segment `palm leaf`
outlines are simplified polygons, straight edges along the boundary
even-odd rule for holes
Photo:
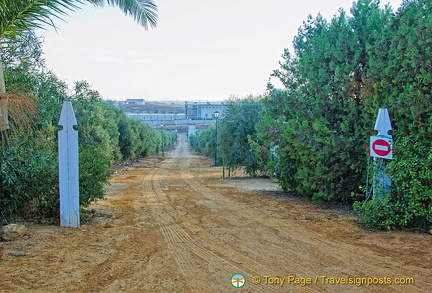
[[[157,6],[150,0],[1,0],[0,5],[0,47],[1,51],[0,58],[10,62],[20,55],[6,57],[14,48],[19,48],[20,44],[28,40],[24,36],[32,37],[31,31],[36,28],[43,28],[47,26],[55,27],[53,18],[61,19],[66,15],[68,11],[73,11],[79,9],[77,5],[85,2],[100,6],[106,5],[119,7],[125,14],[133,16],[135,20],[147,30],[149,25],[155,28],[157,21]],[[11,116],[15,116],[18,125],[23,125],[25,121],[20,119],[20,117],[27,117],[20,109],[33,109],[31,100],[19,94],[13,93],[9,90],[7,94],[1,93],[0,99],[7,100],[11,102],[9,106]],[[36,41],[33,37],[29,41]]]
[[[77,5],[85,2],[93,4],[97,6],[102,6],[106,4],[119,7],[125,14],[133,16],[135,20],[147,30],[149,25],[155,28],[157,21],[157,6],[150,0],[2,0],[0,3],[0,43],[5,43],[11,40],[15,36],[29,30],[36,28],[43,28],[46,26],[55,26],[53,22],[53,18],[63,19],[67,12],[79,9]]]
[[[70,11],[78,9],[77,3],[78,4],[83,2],[80,0],[75,0],[71,1],[63,0],[2,0],[0,7],[0,37],[2,44],[6,38],[6,40],[11,39],[15,36],[29,30],[36,28],[42,28],[46,26],[55,26],[51,18],[61,18],[66,15],[68,10]]]
[[[148,29],[149,24],[152,28],[156,27],[158,15],[157,14],[158,9],[156,5],[150,0],[86,0],[91,3],[97,6],[104,6],[106,3],[110,6],[116,6],[122,10],[125,15],[131,15],[135,20],[138,23],[146,29]]]

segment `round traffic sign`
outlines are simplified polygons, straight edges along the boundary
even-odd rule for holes
[[[391,151],[391,147],[388,141],[381,139],[376,139],[372,144],[372,149],[375,154],[379,156],[387,156]]]

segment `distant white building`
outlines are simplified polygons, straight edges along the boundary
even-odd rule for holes
[[[145,105],[145,100],[143,99],[127,99],[126,102],[126,104],[135,105]]]
[[[204,103],[192,102],[185,102],[185,114],[188,119],[214,119],[213,115],[216,111],[220,113],[220,116],[224,116],[224,114],[226,106],[224,102],[220,103],[214,103],[208,102]]]

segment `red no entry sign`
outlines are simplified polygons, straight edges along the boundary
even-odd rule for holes
[[[390,144],[386,141],[382,139],[378,139],[372,143],[372,148],[375,153],[380,156],[386,156],[391,152],[391,148]]]
[[[371,139],[371,156],[390,159],[392,158],[392,140],[390,139],[381,138],[378,136],[372,136]]]

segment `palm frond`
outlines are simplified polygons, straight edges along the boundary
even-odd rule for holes
[[[110,6],[116,6],[122,10],[125,14],[134,17],[135,20],[147,30],[148,26],[155,27],[157,23],[157,6],[150,0],[2,0],[0,3],[0,44],[4,44],[9,43],[14,40],[14,36],[35,28],[43,28],[47,26],[56,27],[52,18],[62,19],[66,15],[68,11],[73,11],[79,9],[78,4],[86,3],[91,3],[97,6],[102,6],[106,4]]]
[[[12,132],[22,132],[26,131],[32,127],[37,116],[38,116],[37,107],[37,100],[35,96],[26,91],[21,89],[21,91],[17,91],[11,90],[6,93],[0,94],[0,100],[7,101],[7,113],[9,122],[8,125]]]
[[[156,4],[155,4],[150,0],[86,0],[89,2],[97,6],[104,6],[106,3],[110,6],[116,6],[122,10],[125,15],[129,15],[133,17],[135,21],[146,29],[148,29],[149,25],[153,28],[156,27],[158,17],[157,13],[158,9]]]
[[[70,1],[66,0],[3,0],[0,4],[0,41],[13,39],[16,35],[34,28],[43,28],[48,25],[54,27],[53,18],[62,19],[63,16],[67,15],[67,11],[70,11],[78,9],[77,4],[84,2],[81,0],[74,0]]]
[[[11,125],[12,129],[15,128],[19,128],[28,129],[33,125],[35,120],[38,116],[37,107],[37,99],[33,96],[21,92],[13,93],[8,92],[9,100],[8,110],[9,116],[12,122]]]
[[[36,68],[43,68],[45,64],[42,51],[42,38],[38,37],[35,32],[35,31],[31,30],[17,35],[12,38],[7,40],[3,40],[0,44],[0,62],[2,62],[7,66],[14,64],[24,63],[32,64]]]

